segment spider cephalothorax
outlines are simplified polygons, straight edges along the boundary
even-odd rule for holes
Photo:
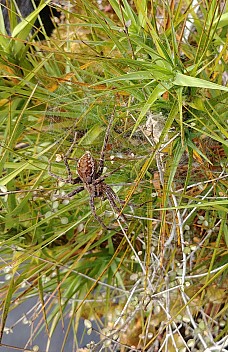
[[[90,196],[90,204],[91,210],[94,216],[104,228],[108,228],[104,224],[100,217],[97,215],[94,202],[95,197],[107,198],[113,210],[120,214],[121,212],[120,208],[115,204],[120,202],[118,197],[115,193],[110,186],[105,183],[104,180],[108,175],[102,175],[104,167],[104,154],[107,144],[111,126],[113,119],[113,115],[110,119],[106,132],[100,156],[99,162],[95,159],[93,157],[89,151],[86,151],[78,161],[77,166],[77,172],[79,177],[75,178],[72,177],[72,173],[70,167],[68,163],[68,156],[71,152],[73,148],[76,141],[76,138],[71,146],[65,156],[62,157],[66,167],[69,176],[65,179],[59,176],[52,173],[49,166],[49,174],[53,177],[63,182],[72,184],[83,183],[83,185],[77,188],[65,196],[68,198],[73,196],[79,193],[84,190],[87,190]],[[125,220],[125,216],[121,215],[121,218]]]

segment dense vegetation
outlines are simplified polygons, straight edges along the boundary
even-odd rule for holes
[[[48,336],[46,351],[52,351],[52,337],[58,323],[64,324],[64,317],[68,317],[60,350],[64,351],[70,331],[74,332],[73,352],[80,342],[76,331],[81,317],[85,320],[85,333],[98,328],[101,344],[86,346],[91,349],[129,350],[162,351],[204,351],[208,348],[221,348],[227,345],[227,246],[228,241],[227,216],[227,113],[228,93],[225,70],[227,44],[226,39],[228,10],[225,3],[216,1],[204,2],[179,1],[169,6],[161,1],[131,0],[110,0],[106,4],[82,0],[76,2],[72,1],[61,10],[65,17],[52,36],[44,41],[33,41],[35,33],[28,35],[43,3],[27,19],[16,26],[9,38],[0,17],[0,101],[1,201],[0,228],[2,281],[1,286],[1,333],[3,346],[6,334],[12,334],[15,328],[7,324],[8,313],[31,297],[38,297],[38,303],[26,315],[24,323],[33,325],[28,346],[17,346],[20,350],[33,348],[33,338],[40,334]],[[76,161],[88,150],[98,161],[111,116],[114,116],[105,153],[105,173],[110,173],[105,181],[118,196],[119,213],[107,199],[95,198],[96,212],[108,229],[95,219],[89,201],[89,194],[84,190],[68,200],[65,195],[80,186],[57,181],[48,171],[50,163],[52,172],[66,179],[67,173],[63,158],[75,140],[69,159],[70,168],[76,178]]]

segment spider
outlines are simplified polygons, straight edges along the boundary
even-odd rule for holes
[[[99,161],[95,160],[89,151],[86,151],[77,162],[77,171],[78,177],[73,178],[71,170],[68,161],[69,160],[68,156],[71,152],[76,142],[76,133],[72,144],[65,155],[62,156],[68,175],[69,176],[65,179],[51,172],[51,166],[50,161],[48,171],[49,175],[60,181],[74,185],[75,184],[82,183],[83,185],[78,187],[74,190],[66,195],[64,198],[70,198],[86,189],[90,196],[89,201],[91,211],[94,217],[101,225],[104,229],[108,229],[106,225],[103,222],[101,218],[97,215],[94,201],[96,197],[107,198],[112,208],[119,214],[120,218],[126,220],[120,209],[117,205],[116,202],[120,203],[120,200],[111,187],[104,182],[105,178],[116,171],[116,169],[107,174],[102,176],[103,170],[104,169],[105,153],[109,137],[111,127],[114,117],[114,113],[110,119],[105,135],[100,155]]]

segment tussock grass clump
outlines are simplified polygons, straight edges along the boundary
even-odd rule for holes
[[[64,2],[61,10],[65,19],[52,36],[44,41],[33,41],[31,27],[45,3],[41,3],[29,17],[16,26],[9,38],[0,20],[0,85],[1,215],[0,229],[2,282],[1,287],[1,342],[4,347],[8,344],[8,333],[14,333],[15,326],[8,325],[8,313],[33,296],[39,301],[26,315],[26,322],[34,327],[26,344],[17,348],[32,348],[38,335],[40,348],[52,351],[52,338],[59,323],[65,328],[59,351],[64,351],[73,330],[72,352],[81,344],[77,331],[80,320],[85,318],[85,333],[95,332],[101,341],[96,343],[91,339],[88,349],[164,351],[204,351],[210,348],[226,348],[226,323],[227,221],[227,105],[228,89],[225,82],[226,27],[227,7],[217,2],[210,3],[179,1],[170,6],[160,2],[110,0],[100,4],[82,0],[77,2]],[[63,160],[75,137],[76,144],[67,159],[76,179],[76,161],[88,150],[98,161],[106,130],[112,113],[114,118],[105,154],[105,173],[111,173],[105,182],[110,185],[119,199],[120,215],[106,199],[95,198],[96,212],[110,230],[105,230],[94,217],[89,204],[89,195],[84,191],[69,200],[64,196],[78,186],[56,181],[48,172],[50,162],[53,172],[63,178],[68,176]],[[39,340],[46,332],[47,342]]]

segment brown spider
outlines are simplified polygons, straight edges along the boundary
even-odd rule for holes
[[[49,162],[49,175],[55,178],[60,181],[67,183],[73,184],[83,183],[83,185],[77,188],[71,192],[67,194],[64,198],[70,198],[84,190],[84,189],[88,191],[90,198],[89,202],[93,216],[100,223],[103,228],[107,229],[101,218],[97,215],[94,200],[96,197],[107,198],[112,208],[119,214],[121,214],[121,210],[116,204],[116,202],[121,203],[118,197],[109,185],[107,185],[104,181],[105,178],[117,170],[117,168],[111,172],[107,174],[102,176],[103,171],[104,167],[105,151],[108,141],[111,127],[113,121],[114,115],[112,115],[109,122],[105,135],[99,161],[95,160],[89,151],[86,151],[84,155],[78,160],[77,167],[77,172],[79,177],[73,178],[72,173],[70,167],[68,163],[68,156],[71,152],[76,142],[76,133],[73,142],[66,154],[62,156],[62,158],[67,169],[68,177],[65,179],[51,172],[51,166]],[[119,216],[125,221],[126,220],[123,214]]]

